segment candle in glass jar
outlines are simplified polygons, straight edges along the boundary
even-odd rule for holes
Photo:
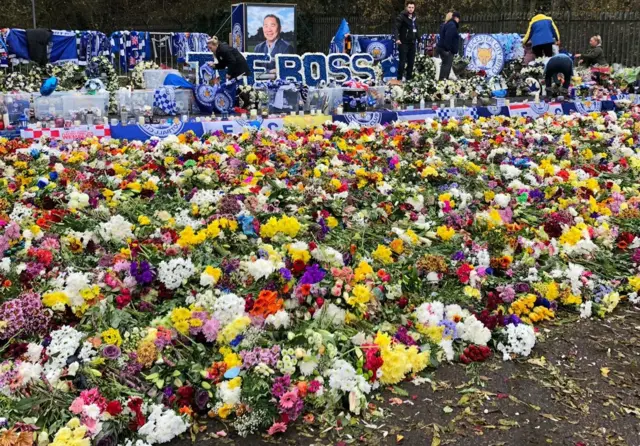
[[[145,120],[144,116],[140,116],[138,119],[138,123],[139,125],[143,125],[145,124]]]
[[[250,114],[250,115],[252,118],[256,118],[258,114],[258,113],[257,109],[251,109]]]
[[[336,114],[338,115],[342,115],[344,110],[342,106],[338,106],[336,109]]]
[[[74,126],[79,126],[81,125],[81,121],[79,120],[75,120],[74,122]]]

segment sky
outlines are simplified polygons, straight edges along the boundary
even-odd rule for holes
[[[247,6],[247,33],[249,36],[257,34],[258,29],[262,27],[264,17],[269,14],[274,14],[280,18],[282,26],[282,32],[289,32],[294,31],[295,22],[294,21],[294,7],[262,6]]]

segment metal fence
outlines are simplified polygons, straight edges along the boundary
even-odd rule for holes
[[[632,12],[585,14],[563,12],[552,14],[561,35],[561,46],[574,53],[584,53],[587,49],[590,36],[598,34],[602,37],[605,54],[609,63],[618,63],[628,66],[640,66],[640,13]],[[531,16],[525,13],[501,13],[499,14],[475,14],[464,16],[461,25],[461,31],[473,33],[525,33]],[[312,23],[314,51],[326,51],[343,17],[316,17]],[[384,21],[373,22],[365,17],[347,17],[352,34],[384,34],[393,32],[394,18]],[[438,33],[442,17],[419,17],[418,21],[421,33]]]

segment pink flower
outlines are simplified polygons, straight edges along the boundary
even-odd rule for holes
[[[72,413],[76,414],[80,414],[83,410],[84,405],[85,405],[84,401],[82,397],[77,397],[72,403],[69,409]]]
[[[276,422],[269,428],[268,433],[268,435],[271,436],[275,435],[277,433],[282,433],[286,432],[287,426],[285,423],[280,422]]]
[[[216,340],[220,326],[220,322],[216,319],[211,319],[207,320],[204,324],[202,328],[202,332],[206,338],[207,342],[213,342]]]
[[[298,399],[298,395],[296,391],[290,391],[288,392],[287,392],[281,397],[280,402],[280,406],[285,409],[290,409],[294,406]]]

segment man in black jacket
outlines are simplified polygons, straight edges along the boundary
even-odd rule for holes
[[[459,12],[453,12],[452,17],[442,28],[437,46],[439,54],[442,60],[442,63],[440,71],[439,80],[445,80],[449,78],[453,62],[454,55],[458,53],[459,49],[459,36],[458,27],[460,19],[460,15]]]
[[[415,1],[411,0],[407,0],[405,4],[405,10],[400,13],[396,20],[396,25],[395,34],[396,40],[399,50],[399,63],[397,79],[402,81],[406,66],[406,80],[411,80],[416,51],[416,43],[418,38],[418,34],[415,11]]]
[[[217,63],[212,65],[217,69],[227,69],[227,78],[232,79],[244,76],[249,76],[251,72],[247,62],[243,55],[235,48],[218,41],[217,37],[214,36],[206,42],[209,50],[214,53]]]

